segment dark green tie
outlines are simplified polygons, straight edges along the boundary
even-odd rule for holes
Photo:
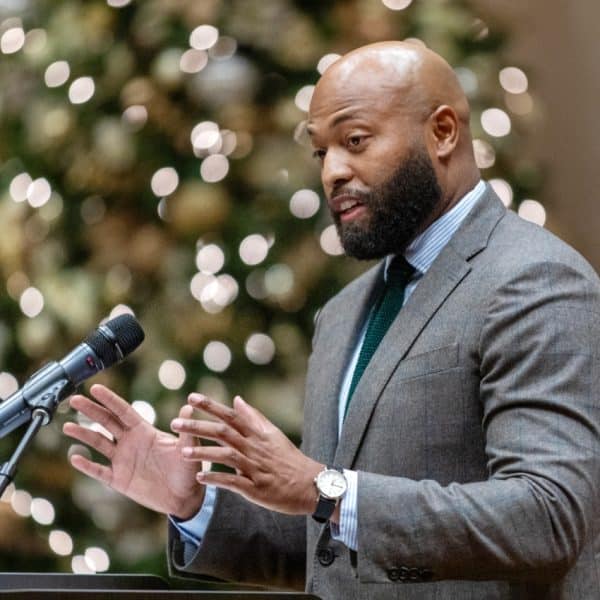
[[[353,375],[347,398],[344,416],[345,417],[354,391],[363,373],[381,341],[403,305],[405,289],[415,270],[402,256],[396,256],[391,262],[387,271],[386,283],[371,313],[362,345]]]

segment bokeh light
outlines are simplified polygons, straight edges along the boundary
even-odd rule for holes
[[[528,79],[525,73],[520,69],[516,67],[506,67],[501,70],[499,74],[499,81],[504,89],[512,94],[521,94],[527,91],[528,87]]]
[[[269,245],[267,239],[263,236],[259,234],[252,234],[243,239],[239,247],[239,255],[243,262],[248,265],[257,265],[264,261],[267,256],[269,249]]]
[[[201,246],[196,255],[196,266],[201,273],[208,274],[215,274],[223,268],[225,261],[225,255],[222,249],[216,244],[212,243]]]
[[[104,572],[108,570],[110,566],[110,559],[106,551],[98,547],[91,547],[86,549],[84,556],[87,564],[90,565],[95,572]]]
[[[481,119],[481,123],[484,130],[490,135],[494,137],[503,137],[509,134],[511,130],[511,123],[510,118],[506,112],[497,108],[490,108],[482,112]]]
[[[172,167],[164,167],[157,170],[153,175],[151,181],[151,187],[154,194],[159,197],[171,195],[176,190],[179,183],[179,177],[177,171]]]
[[[179,65],[181,70],[186,73],[198,73],[208,64],[208,53],[204,50],[189,49],[182,54]]]
[[[31,495],[27,491],[21,490],[15,490],[11,497],[11,505],[14,512],[20,516],[25,517],[29,517],[31,514],[31,507],[32,499]]]
[[[136,400],[131,403],[132,408],[146,421],[151,424],[155,423],[157,415],[155,410],[151,404],[145,401],[141,400]],[[184,373],[184,382],[185,380],[185,371]],[[169,375],[166,376],[169,378]]]
[[[29,187],[32,183],[32,179],[28,173],[21,173],[12,178],[9,188],[9,192],[12,199],[16,202],[22,202],[26,200]]]
[[[52,192],[49,182],[44,178],[38,178],[31,182],[27,189],[26,196],[29,203],[32,207],[41,207],[49,200]]]
[[[205,346],[203,353],[203,358],[204,362],[209,369],[215,372],[224,372],[230,366],[232,359],[232,354],[230,349],[225,343],[218,341],[211,341]]]
[[[498,178],[489,179],[489,183],[500,198],[506,207],[510,207],[513,201],[513,191],[511,186],[506,180]]]
[[[162,362],[158,371],[158,377],[161,384],[166,388],[170,390],[178,390],[184,385],[186,378],[186,371],[183,365],[177,361],[169,359]]]
[[[306,113],[309,110],[310,104],[314,91],[315,85],[308,85],[302,87],[296,94],[295,99],[295,103],[298,108]]]
[[[518,212],[519,216],[540,226],[544,226],[546,219],[546,211],[541,203],[532,199],[525,199],[519,205]]]
[[[320,238],[320,244],[325,253],[334,256],[343,255],[344,251],[336,229],[335,225],[330,225],[322,231]]]
[[[67,61],[62,60],[51,63],[47,68],[44,75],[44,79],[47,86],[50,88],[58,87],[66,83],[70,75],[70,67]]]
[[[9,396],[14,393],[18,390],[19,386],[17,379],[11,373],[7,372],[0,372],[0,398],[4,400]]]
[[[340,55],[336,53],[328,53],[320,58],[317,65],[317,70],[321,75],[335,62],[340,58]]]
[[[486,141],[479,139],[473,139],[473,147],[476,163],[479,169],[484,169],[492,167],[495,163],[496,155],[494,148]]]
[[[68,96],[72,104],[82,104],[90,100],[94,94],[95,90],[95,84],[93,78],[85,76],[87,77],[81,77],[74,80],[69,87]]]
[[[20,27],[14,27],[16,28],[11,28],[5,31],[0,38],[0,51],[5,54],[12,54],[18,52],[23,46],[25,42],[25,35],[24,30]]]
[[[412,2],[412,0],[382,0],[382,3],[388,8],[392,10],[402,10],[407,8]]]
[[[320,199],[318,194],[312,190],[308,189],[301,189],[293,194],[290,200],[290,210],[293,215],[301,219],[306,219],[315,215],[318,211],[320,207]]]
[[[36,287],[30,287],[22,292],[19,302],[21,310],[27,317],[32,318],[40,314],[44,307],[44,298],[41,292]]]
[[[275,344],[271,337],[262,333],[254,333],[246,340],[245,347],[245,352],[248,359],[255,364],[260,365],[264,365],[269,363],[272,361],[275,354]]]
[[[73,550],[73,541],[71,535],[62,530],[52,530],[48,537],[48,542],[51,549],[54,553],[60,556],[67,556],[71,554]]]
[[[48,525],[54,522],[55,516],[55,511],[54,507],[47,499],[41,498],[34,498],[31,502],[30,508],[31,516],[36,522],[44,525]]]
[[[226,156],[219,154],[215,154],[207,157],[201,162],[200,173],[204,181],[209,182],[218,182],[225,178],[229,169],[229,162]]]
[[[74,555],[71,561],[71,569],[74,574],[94,574],[95,571],[91,564],[86,560],[85,556],[81,555]]]
[[[189,40],[190,46],[198,50],[206,50],[213,46],[217,41],[219,36],[219,32],[217,28],[211,25],[202,25],[197,27],[191,32]]]

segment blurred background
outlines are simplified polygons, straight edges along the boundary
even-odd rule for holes
[[[337,56],[357,46],[377,40],[418,38],[451,62],[471,102],[475,153],[484,178],[490,180],[506,205],[569,241],[596,266],[600,266],[595,192],[600,183],[594,117],[600,89],[595,33],[600,7],[591,0],[524,3],[472,0],[0,0],[0,397],[6,398],[44,362],[61,358],[104,319],[127,311],[136,315],[146,332],[146,342],[123,364],[93,378],[114,387],[148,420],[165,429],[190,391],[199,390],[227,403],[240,393],[298,442],[301,436],[304,374],[316,310],[366,266],[343,257],[320,189],[318,166],[311,157],[303,127],[314,83]],[[71,452],[88,452],[61,435],[62,422],[77,417],[63,404],[21,462],[15,483],[0,500],[0,571],[147,572],[165,575],[165,520],[74,472],[66,459]],[[0,440],[0,461],[7,460],[20,438],[21,429]]]

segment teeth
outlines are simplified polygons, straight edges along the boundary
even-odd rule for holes
[[[340,211],[345,211],[357,205],[358,203],[357,201],[353,200],[347,200],[340,204]]]

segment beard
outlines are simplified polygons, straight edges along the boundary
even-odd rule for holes
[[[422,230],[441,203],[442,194],[431,159],[424,148],[419,148],[399,165],[389,179],[366,193],[346,188],[334,190],[333,197],[342,193],[352,195],[368,208],[369,213],[362,223],[358,222],[342,223],[339,213],[334,213],[333,218],[344,250],[347,255],[362,260],[379,259],[389,254],[402,254],[410,243]]]

